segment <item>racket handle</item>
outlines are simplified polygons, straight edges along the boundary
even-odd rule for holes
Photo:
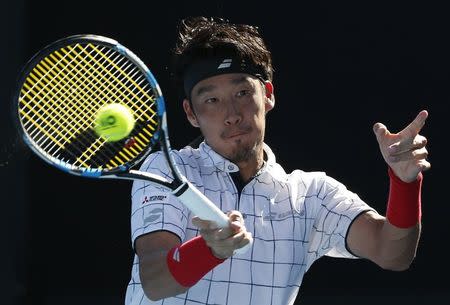
[[[178,189],[173,192],[188,209],[195,215],[204,220],[213,221],[221,228],[227,227],[229,224],[229,220],[225,213],[222,211],[215,205],[202,193],[194,186],[188,181],[184,181],[186,182]],[[180,190],[182,192],[180,195]]]
[[[229,220],[225,213],[222,211],[194,186],[188,181],[184,181],[186,182],[179,188],[172,193],[178,197],[183,204],[195,215],[204,220],[213,221],[221,228],[229,226]],[[239,249],[235,250],[235,254],[242,254],[248,251],[252,244],[252,242]]]

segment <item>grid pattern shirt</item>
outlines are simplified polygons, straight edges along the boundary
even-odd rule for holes
[[[207,304],[283,305],[293,304],[305,273],[315,260],[325,255],[336,257],[356,258],[347,250],[345,240],[348,229],[355,217],[371,208],[342,184],[322,172],[305,172],[297,169],[288,175],[276,161],[275,157],[268,146],[264,144],[266,163],[256,176],[244,186],[240,195],[229,173],[238,171],[238,166],[219,155],[203,142],[198,149],[187,147],[178,151],[173,151],[174,158],[183,174],[202,192],[223,211],[238,210],[243,214],[246,228],[253,236],[254,242],[250,250],[243,254],[236,254],[209,272],[196,284],[183,294],[154,302],[147,299],[143,293],[139,277],[138,256],[134,258],[131,277],[126,294],[126,305],[139,305],[162,304],[171,305],[186,304],[190,305]],[[191,223],[193,215],[169,192],[143,181],[135,181],[132,190],[131,235],[133,246],[135,239],[144,234],[155,231],[166,230],[178,235],[182,242],[189,240],[200,233]],[[171,174],[162,153],[154,153],[149,156],[142,165],[141,169],[171,179]]]

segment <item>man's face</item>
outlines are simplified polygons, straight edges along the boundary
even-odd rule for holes
[[[207,144],[224,157],[236,163],[248,161],[262,151],[262,145],[265,129],[265,113],[273,108],[273,104],[266,94],[263,84],[256,77],[242,73],[231,73],[214,76],[203,80],[196,84],[192,90],[191,97],[192,109],[188,100],[184,100],[183,105],[188,118],[192,125],[200,128]]]

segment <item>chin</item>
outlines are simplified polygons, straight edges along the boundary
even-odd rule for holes
[[[239,143],[240,145],[234,148],[229,154],[227,158],[228,159],[233,162],[236,163],[247,161],[252,159],[256,157],[257,156],[258,148],[259,147],[258,143],[255,143],[251,145],[248,144],[246,145],[241,144],[243,143]]]

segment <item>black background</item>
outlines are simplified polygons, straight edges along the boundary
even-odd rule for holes
[[[132,261],[129,223],[130,191],[131,183],[126,181],[95,181],[67,175],[47,165],[28,151],[18,139],[11,119],[10,108],[15,79],[22,65],[38,50],[54,40],[73,34],[92,33],[114,38],[135,52],[151,69],[157,77],[167,101],[172,146],[179,149],[197,135],[184,118],[180,101],[170,86],[167,68],[170,50],[175,44],[176,26],[180,18],[192,15],[221,16],[233,22],[258,25],[273,55],[276,107],[268,116],[266,140],[285,169],[322,170],[344,183],[380,212],[384,214],[388,188],[386,171],[371,126],[380,120],[393,132],[401,130],[424,108],[431,114],[422,132],[428,139],[432,170],[426,173],[423,190],[423,232],[416,259],[408,271],[398,273],[382,270],[368,261],[323,258],[313,265],[303,281],[297,304],[440,304],[449,302],[447,244],[450,231],[448,217],[450,211],[446,187],[446,159],[448,135],[449,67],[449,29],[448,8],[438,2],[418,2],[312,1],[305,3],[290,1],[123,1],[49,1],[3,1],[0,18],[2,34],[1,65],[1,129],[4,139],[1,148],[0,173],[2,193],[0,274],[1,304],[122,304]]]

